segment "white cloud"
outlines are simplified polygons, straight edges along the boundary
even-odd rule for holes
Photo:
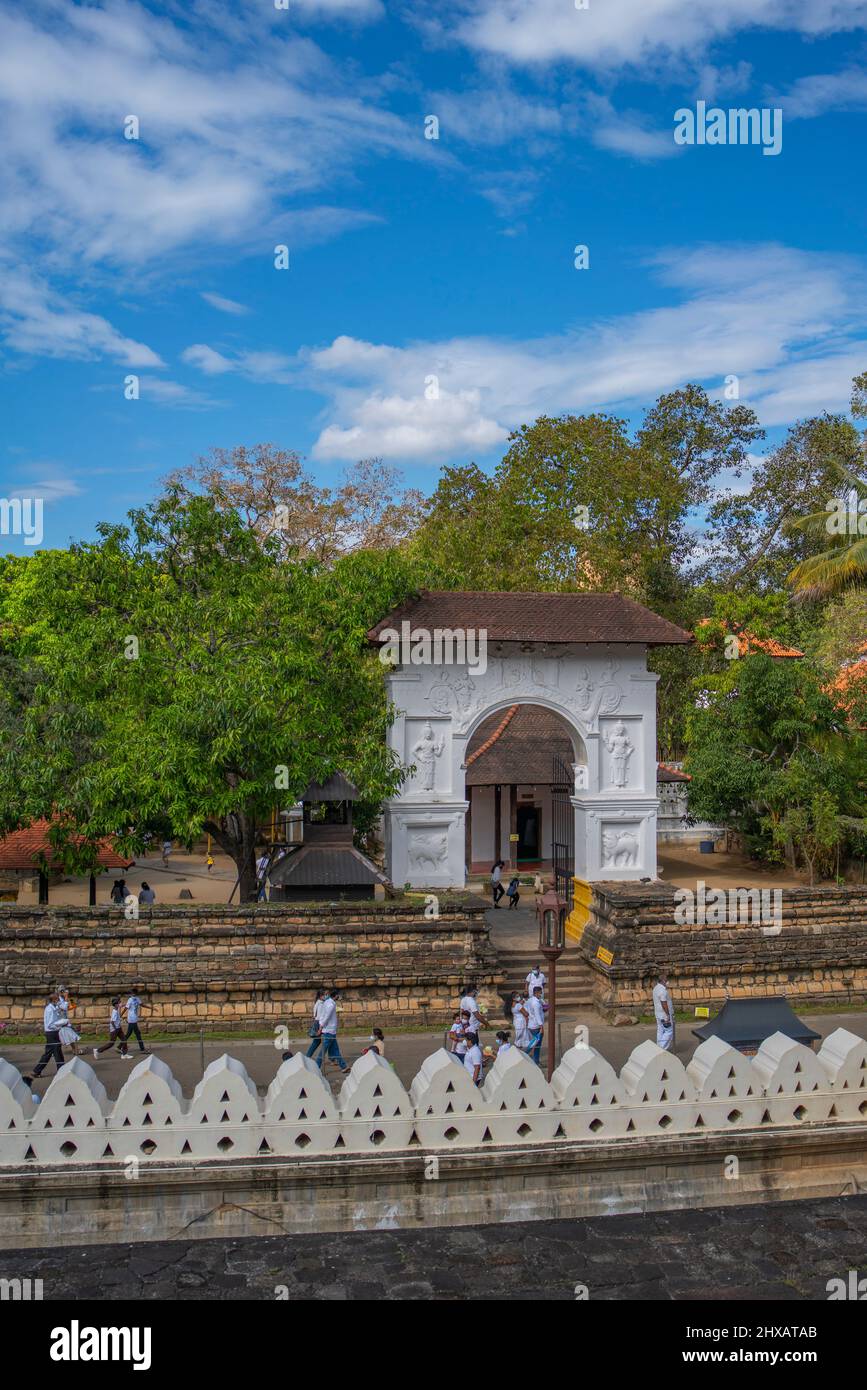
[[[466,452],[483,455],[505,441],[508,432],[494,420],[483,415],[480,391],[470,389],[454,392],[442,391],[436,400],[424,396],[370,395],[350,407],[352,423],[346,426],[330,425],[320,434],[314,449],[315,456],[325,459],[354,459],[376,455],[389,459],[431,460]]]
[[[470,47],[522,64],[568,60],[587,68],[608,69],[699,57],[716,41],[748,29],[790,30],[812,36],[861,28],[867,23],[867,0],[760,0],[713,0],[712,4],[690,0],[591,0],[586,10],[561,0],[471,0],[454,31]]]
[[[250,313],[249,308],[238,302],[211,292],[201,292],[201,298],[219,311],[234,316],[244,316]]]
[[[288,382],[293,381],[294,359],[278,352],[247,350],[236,353],[230,357],[204,344],[194,344],[183,351],[181,357],[183,361],[209,375],[221,375],[233,372],[259,382]]]
[[[619,154],[642,160],[669,158],[681,152],[682,148],[675,145],[671,128],[656,130],[648,128],[646,120],[640,115],[629,111],[617,112],[607,97],[588,94],[585,100],[590,138],[597,147]]]
[[[208,375],[220,375],[236,370],[236,365],[231,360],[204,344],[194,344],[182,352],[181,357],[183,361],[197,368]]]
[[[311,202],[311,196],[339,181],[357,162],[384,155],[431,157],[417,122],[408,124],[382,107],[378,85],[332,63],[285,13],[245,3],[231,17],[187,10],[182,26],[129,0],[110,0],[86,8],[55,0],[44,0],[38,8],[11,5],[0,16],[0,174],[5,185],[0,230],[8,242],[47,249],[56,269],[110,264],[142,270],[172,252],[212,253],[219,245],[269,251],[276,241],[300,242],[329,235],[370,218],[366,212]],[[330,1],[323,7],[336,16],[374,17],[380,5]],[[124,139],[124,120],[130,114],[139,120],[139,139]]]
[[[721,395],[726,376],[739,376],[741,402],[754,408],[765,425],[781,424],[820,409],[846,409],[851,377],[867,361],[867,297],[860,268],[845,258],[817,256],[776,245],[672,250],[652,264],[668,302],[656,308],[599,321],[579,330],[521,341],[482,337],[415,343],[401,348],[342,336],[325,348],[304,350],[286,376],[327,397],[326,421],[313,450],[320,457],[350,459],[372,453],[406,461],[480,455],[499,446],[510,429],[539,415],[643,406],[659,394],[690,381],[703,382],[712,394]],[[440,397],[429,401],[431,377]]]
[[[834,73],[816,74],[797,79],[788,91],[774,98],[775,102],[783,107],[785,119],[812,118],[833,110],[861,110],[867,108],[867,69],[856,67],[851,67]]]
[[[140,399],[145,402],[154,401],[161,405],[190,409],[210,409],[220,404],[220,402],[181,383],[170,380],[143,375],[140,379]]]
[[[72,479],[55,477],[31,482],[26,485],[9,491],[7,495],[13,498],[38,498],[47,504],[68,499],[80,495],[82,490]]]
[[[0,264],[0,325],[6,345],[22,354],[83,360],[107,357],[128,366],[158,368],[163,366],[160,357],[146,345],[125,336],[102,316],[80,310],[67,299],[40,282],[23,267]]]

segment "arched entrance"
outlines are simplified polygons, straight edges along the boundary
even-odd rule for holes
[[[502,859],[512,870],[556,876],[565,897],[570,895],[574,865],[574,810],[571,803],[576,781],[586,776],[587,758],[586,746],[576,727],[549,707],[515,703],[482,719],[468,737],[464,776],[467,807],[465,822],[466,848],[465,859],[468,877],[487,872],[495,859]]]
[[[398,656],[386,679],[396,717],[389,731],[390,745],[409,772],[400,792],[385,809],[387,871],[395,887],[464,887],[466,877],[468,800],[466,775],[473,737],[484,722],[523,704],[547,710],[566,725],[576,756],[571,802],[574,816],[575,875],[582,880],[656,877],[656,676],[646,670],[647,645],[691,641],[689,634],[619,595],[436,592],[423,593],[371,630],[368,638]],[[457,660],[444,659],[444,637],[452,638],[461,634]]]

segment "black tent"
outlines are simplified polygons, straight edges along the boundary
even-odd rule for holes
[[[700,1028],[693,1030],[693,1034],[702,1041],[717,1036],[745,1054],[754,1054],[767,1038],[778,1032],[810,1047],[821,1035],[812,1030],[797,1017],[786,999],[780,995],[775,997],[734,999],[727,1000],[715,1018]]]

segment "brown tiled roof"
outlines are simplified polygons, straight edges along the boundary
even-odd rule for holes
[[[657,765],[657,782],[664,782],[688,781],[692,780],[691,775],[673,766],[660,761]]]
[[[693,641],[692,635],[641,605],[616,593],[550,593],[423,590],[417,598],[409,600],[385,616],[367,635],[370,642],[378,642],[384,629],[397,628],[404,619],[425,630],[459,628],[486,631],[488,643],[516,641],[550,643],[635,643],[653,645],[684,644]]]
[[[479,726],[470,742],[470,751],[466,759],[466,785],[548,784],[553,781],[553,754],[570,764],[574,761],[574,749],[565,724],[555,713],[539,706],[516,704],[485,719]],[[666,763],[657,763],[658,782],[690,782],[690,775]]]
[[[530,705],[515,705],[505,712],[495,713],[480,724],[471,741],[466,763],[466,784],[471,786],[515,783],[546,784],[553,780],[553,754],[557,755],[570,765],[575,759],[574,749],[565,724],[556,714],[542,707]]]
[[[57,859],[48,837],[49,823],[45,818],[34,822],[28,827],[11,833],[0,840],[0,870],[37,870],[39,855],[44,854],[49,869],[61,869],[62,865]],[[99,841],[97,863],[104,869],[122,868],[127,869],[135,862],[118,854],[109,838]],[[80,843],[80,837],[71,836],[72,843]]]

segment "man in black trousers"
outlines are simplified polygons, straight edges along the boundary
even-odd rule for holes
[[[31,1076],[26,1076],[22,1078],[28,1085],[43,1072],[53,1057],[58,1071],[65,1064],[58,1030],[63,1026],[64,1016],[57,1006],[59,997],[56,992],[49,995],[47,999],[44,1014],[45,1049]]]

